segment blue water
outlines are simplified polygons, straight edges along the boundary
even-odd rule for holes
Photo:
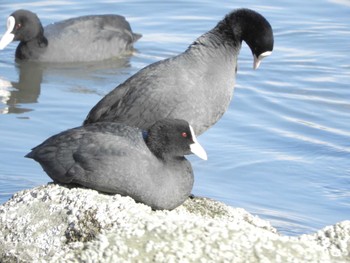
[[[20,8],[30,9],[38,14],[44,25],[63,19],[81,15],[92,14],[114,13],[126,16],[135,32],[142,33],[144,37],[136,44],[137,52],[133,57],[119,61],[66,65],[19,65],[14,62],[14,54],[17,44],[13,43],[0,53],[0,203],[6,202],[16,191],[47,183],[50,179],[36,162],[22,157],[32,148],[48,137],[61,131],[81,124],[89,110],[107,93],[138,70],[151,63],[181,53],[194,40],[203,33],[209,30],[231,10],[238,7],[246,7],[254,9],[261,13],[270,21],[275,33],[275,46],[273,54],[264,60],[257,71],[252,70],[252,56],[247,46],[243,45],[240,55],[236,89],[230,108],[219,122],[198,139],[207,150],[209,158],[206,162],[190,156],[195,172],[194,194],[214,198],[234,207],[242,207],[254,214],[271,221],[272,225],[284,234],[295,235],[312,232],[322,227],[350,218],[350,1],[272,1],[205,1],[129,1],[95,0],[83,2],[76,0],[44,1],[28,0],[25,4],[18,0],[0,2],[0,34],[5,32],[7,15]]]

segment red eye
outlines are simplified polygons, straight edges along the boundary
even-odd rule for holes
[[[185,138],[188,136],[186,132],[182,132],[181,136]]]

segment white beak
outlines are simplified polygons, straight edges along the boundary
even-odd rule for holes
[[[259,57],[256,57],[256,55],[254,55],[254,59],[253,68],[254,70],[258,68],[263,58],[267,57],[268,56],[273,52],[271,51],[267,51],[259,55]]]
[[[0,41],[0,50],[4,49],[8,44],[12,42],[15,36],[12,32],[15,26],[15,18],[12,16],[10,16],[7,21],[7,30],[3,36],[2,37]]]
[[[194,143],[190,145],[191,152],[196,155],[200,158],[204,160],[207,160],[207,154],[203,147],[198,142],[193,129],[190,125],[190,129]]]

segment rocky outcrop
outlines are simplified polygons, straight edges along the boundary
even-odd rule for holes
[[[17,193],[7,202],[0,207],[0,262],[202,262],[350,262],[350,221],[345,221],[326,228],[314,234],[297,237],[282,236],[267,222],[251,215],[243,209],[229,207],[219,202],[203,198],[188,199],[184,204],[172,211],[153,211],[147,206],[134,202],[131,198],[118,195],[105,195],[93,190],[78,188],[69,188],[53,184],[49,184]]]

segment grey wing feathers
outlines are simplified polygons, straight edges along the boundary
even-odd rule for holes
[[[172,88],[171,79],[169,79],[168,71],[169,59],[152,64],[141,70],[133,76],[117,87],[108,94],[95,105],[89,113],[84,122],[84,124],[106,121],[115,122],[122,122],[132,126],[147,129],[154,124],[155,121],[168,117],[172,110],[167,103],[169,99],[167,95],[168,90]]]
[[[135,152],[145,153],[149,151],[143,140],[141,133],[139,129],[115,123],[98,123],[72,129],[56,135],[48,139],[38,146],[33,149],[26,157],[31,158],[39,162],[47,174],[55,181],[63,183],[69,183],[73,181],[77,178],[83,179],[88,173],[99,169],[100,165],[103,165],[103,160],[107,157],[112,158]]]
[[[39,162],[45,171],[53,180],[58,182],[67,183],[71,182],[72,178],[68,172],[75,163],[72,154],[77,149],[78,145],[72,142],[79,139],[79,135],[75,133],[75,136],[71,137],[71,129],[70,131],[58,134],[54,136],[43,142],[43,143],[32,149],[32,151],[24,157],[31,158]]]

